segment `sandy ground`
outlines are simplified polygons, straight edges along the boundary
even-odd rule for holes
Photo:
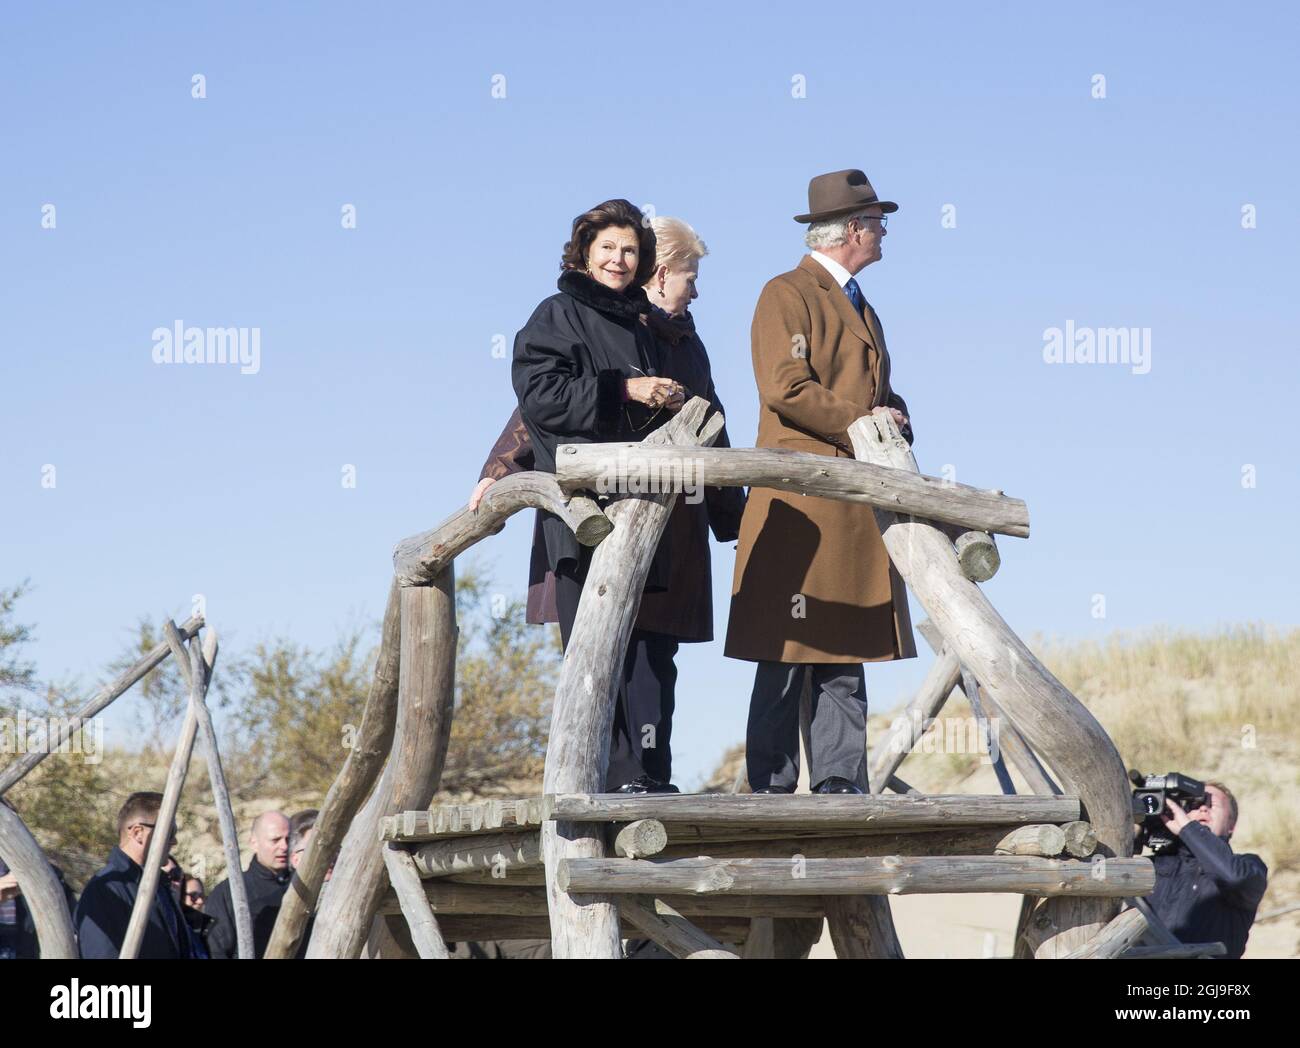
[[[906,958],[966,958],[1011,957],[1012,941],[1020,906],[1020,896],[999,894],[946,894],[942,895],[911,895],[894,897],[889,900],[896,930]],[[828,933],[824,933],[810,955],[814,958],[834,958],[835,954]]]
[[[985,894],[981,895],[913,895],[894,897],[889,900],[897,933],[906,958],[968,958],[1011,957],[1012,941],[1020,904],[1019,895]],[[1300,957],[1300,915],[1290,914],[1283,917],[1257,924],[1252,928],[1245,955],[1246,959]],[[811,953],[811,958],[834,958],[835,954],[828,934],[824,934]]]

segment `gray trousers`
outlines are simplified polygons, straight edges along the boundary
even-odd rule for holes
[[[811,719],[809,744],[810,782],[814,789],[828,778],[836,775],[867,789],[866,744],[867,700],[863,664],[790,664],[763,661],[758,663],[750,702],[746,747],[747,776],[752,790],[774,785],[792,790],[797,786],[800,767],[800,702],[806,673],[811,675]]]

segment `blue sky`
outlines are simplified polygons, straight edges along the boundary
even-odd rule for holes
[[[1291,4],[1097,4],[703,5],[112,5],[6,5],[0,20],[0,285],[3,289],[5,449],[0,459],[0,584],[33,579],[21,617],[39,624],[33,653],[44,675],[97,681],[141,614],[184,616],[197,592],[233,654],[274,633],[322,648],[353,621],[379,618],[396,540],[433,525],[463,502],[512,402],[508,361],[491,354],[552,290],[572,216],[613,195],[689,220],[709,244],[694,310],[737,445],[752,445],[758,416],[747,342],[754,301],[764,281],[798,263],[808,178],[820,172],[862,166],[882,196],[898,201],[880,261],[858,277],[885,324],[896,387],[912,408],[919,468],[1026,499],[1034,537],[1002,540],[1003,570],[985,589],[1019,632],[1090,638],[1162,624],[1197,629],[1244,621],[1296,624],[1297,392],[1297,9]],[[724,659],[717,643],[684,649],[674,742],[679,782],[695,783],[742,734],[753,666]],[[154,364],[151,331],[176,323],[260,328],[260,370]],[[1150,329],[1151,368],[1043,362],[1044,330],[1064,325]],[[502,593],[523,594],[531,519],[519,518],[481,549]],[[877,710],[906,698],[931,660],[867,667],[868,691]],[[734,553],[715,546],[717,633],[722,636]],[[106,742],[130,742],[120,715]],[[194,75],[206,77],[206,98],[191,97]]]

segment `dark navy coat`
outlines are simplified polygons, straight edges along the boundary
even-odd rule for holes
[[[113,847],[105,866],[92,877],[81,894],[74,918],[81,958],[116,959],[119,955],[144,870],[118,847]],[[166,879],[160,876],[137,958],[143,959],[193,959],[194,953],[188,929]]]

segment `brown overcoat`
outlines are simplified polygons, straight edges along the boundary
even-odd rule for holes
[[[758,488],[751,490],[741,524],[725,652],[730,658],[796,663],[852,663],[916,657],[904,582],[888,558],[871,506]],[[751,329],[752,356],[760,403],[757,447],[782,448],[832,457],[853,457],[847,427],[876,406],[891,406],[909,415],[905,402],[890,389],[890,361],[878,318],[868,304],[865,321],[827,269],[809,254],[792,270],[769,281],[760,294]],[[911,443],[910,425],[902,434]]]

